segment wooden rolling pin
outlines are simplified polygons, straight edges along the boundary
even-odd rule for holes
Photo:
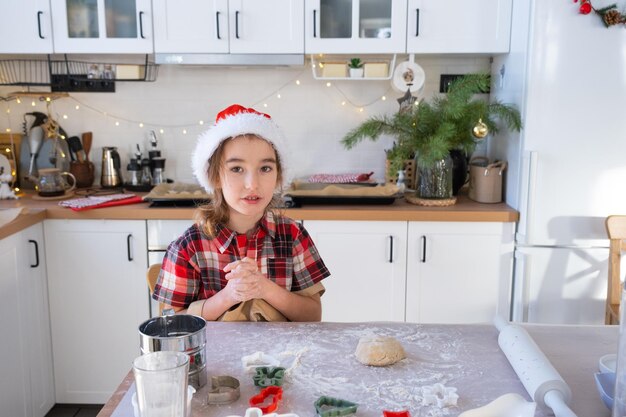
[[[86,132],[82,134],[82,146],[86,156],[86,160],[89,161],[89,154],[92,144],[92,132]]]

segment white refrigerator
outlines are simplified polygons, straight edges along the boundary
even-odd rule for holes
[[[560,0],[514,1],[511,49],[509,55],[494,57],[492,68],[492,97],[518,106],[522,114],[523,130],[519,133],[505,132],[489,139],[489,155],[509,161],[505,191],[507,203],[519,210],[521,217],[517,228],[511,318],[516,321],[546,323],[599,324],[604,322],[608,261],[608,242],[604,226],[605,216],[612,214],[626,214],[626,28],[622,25],[606,28],[600,17],[594,13],[583,15],[578,12],[579,3]],[[609,5],[596,0],[594,7]]]

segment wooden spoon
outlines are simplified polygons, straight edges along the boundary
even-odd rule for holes
[[[92,144],[92,132],[86,132],[82,134],[82,145],[86,156],[86,160],[89,161],[89,154]]]

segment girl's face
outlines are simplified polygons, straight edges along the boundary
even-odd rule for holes
[[[277,158],[273,147],[266,141],[253,136],[241,136],[232,139],[225,143],[223,150],[222,167],[220,171],[220,184],[224,198],[230,209],[231,221],[237,223],[238,218],[256,222],[261,218],[271,201],[278,182]]]

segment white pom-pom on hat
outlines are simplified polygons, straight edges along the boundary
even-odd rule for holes
[[[272,144],[279,155],[284,166],[284,161],[286,144],[282,132],[269,115],[257,111],[253,109],[234,104],[218,113],[215,124],[199,136],[195,149],[192,155],[192,165],[193,173],[199,183],[209,194],[213,193],[213,189],[208,180],[209,160],[220,144],[226,139],[248,134],[260,137]]]

